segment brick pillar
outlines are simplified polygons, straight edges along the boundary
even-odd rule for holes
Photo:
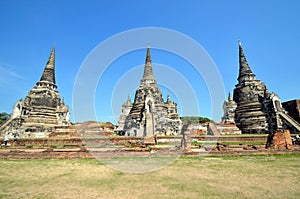
[[[292,140],[290,134],[289,130],[287,129],[283,130],[280,130],[274,131],[268,135],[267,143],[266,144],[266,148],[282,149],[283,148],[289,149],[293,148]]]
[[[182,147],[181,145],[183,151],[186,152],[190,152],[191,150],[191,135],[189,131],[185,131],[184,133],[183,131]]]

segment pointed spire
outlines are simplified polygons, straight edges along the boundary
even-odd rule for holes
[[[145,65],[147,63],[151,63],[151,59],[150,48],[150,43],[148,43],[147,46],[147,51]]]
[[[152,68],[151,56],[150,51],[150,44],[148,43],[146,58],[144,70],[143,79],[154,79]]]
[[[50,54],[49,58],[42,75],[40,81],[47,81],[52,83],[55,84],[55,45],[52,49],[51,53]]]
[[[129,105],[131,104],[131,101],[130,94],[128,94],[128,98],[126,104]]]
[[[171,101],[169,93],[168,92],[167,99],[167,103],[170,103]]]
[[[233,99],[230,92],[228,94],[228,101],[232,101]]]
[[[255,76],[249,66],[246,58],[244,54],[244,53],[241,42],[239,41],[238,40],[239,48],[239,75],[238,80],[242,80],[242,77],[247,76]]]

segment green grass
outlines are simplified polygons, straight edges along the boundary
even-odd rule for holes
[[[106,167],[104,163],[94,159],[62,159],[52,160],[48,159],[38,160],[0,160],[0,198],[299,198],[300,192],[299,186],[300,156],[298,153],[293,155],[262,155],[240,156],[212,157],[181,157],[168,166],[156,171],[140,174],[126,173]],[[108,160],[115,164],[119,163],[129,163],[132,168],[138,169],[140,163],[144,162],[146,165],[156,164],[160,161],[163,166],[163,161],[170,161],[166,158],[136,158],[134,159],[125,157]]]
[[[193,146],[201,146],[199,145],[203,146],[206,146],[217,145],[217,141],[192,141],[191,144]]]
[[[58,143],[56,144],[25,144],[25,147],[29,148],[44,147],[50,147],[61,148],[70,146],[74,146],[76,145],[80,147],[81,146],[83,145],[81,144],[70,144]],[[19,147],[18,145],[17,147]]]
[[[159,142],[158,141],[157,146],[177,146],[181,144],[180,142]]]
[[[242,136],[249,137],[254,137],[252,136],[257,137],[264,137],[269,135],[267,134],[226,134],[221,136],[228,137],[238,137]]]
[[[229,146],[238,145],[264,145],[267,143],[265,142],[221,142],[221,144],[226,145],[231,145]]]

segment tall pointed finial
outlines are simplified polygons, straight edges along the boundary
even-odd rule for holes
[[[145,64],[150,63],[151,63],[151,59],[150,48],[150,43],[148,43],[147,46],[147,51]]]
[[[127,106],[128,106],[132,105],[130,95],[129,93],[128,96],[127,100],[124,104]]]
[[[153,74],[152,68],[152,64],[150,50],[150,45],[148,42],[147,51],[145,63],[143,78],[144,79],[154,79]]]
[[[170,90],[168,88],[167,99],[167,103],[170,103],[171,102],[170,95]]]
[[[228,101],[232,101],[233,99],[230,92],[228,94]]]
[[[131,103],[130,94],[128,94],[128,97],[127,102]]]
[[[169,93],[168,92],[167,98],[167,102],[170,103],[171,101]]]
[[[42,75],[40,79],[40,81],[47,81],[52,83],[55,84],[55,46],[53,47],[48,60]]]
[[[243,50],[240,40],[238,40],[239,50],[239,75],[238,80],[241,81],[245,78],[242,77],[249,76],[255,77],[255,76],[252,72],[249,66]]]

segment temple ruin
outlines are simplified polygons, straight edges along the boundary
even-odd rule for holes
[[[66,126],[70,125],[70,114],[69,107],[65,105],[63,97],[61,100],[58,90],[55,79],[55,48],[53,48],[47,63],[40,79],[36,84],[29,92],[25,98],[25,100],[21,99],[14,105],[13,112],[11,116],[6,123],[3,124],[0,128],[0,133],[8,137],[12,137],[15,133],[16,134],[21,137],[46,137],[53,131],[55,126]]]
[[[174,135],[179,134],[182,124],[177,112],[177,104],[171,101],[169,94],[166,102],[163,100],[162,93],[157,84],[153,74],[152,68],[152,64],[150,52],[150,46],[148,45],[145,64],[143,76],[140,82],[140,84],[135,94],[134,102],[132,104],[129,97],[125,103],[122,107],[122,111],[117,126],[118,126],[116,131],[120,135],[141,136],[146,137],[153,136],[157,134]]]
[[[233,99],[230,93],[228,95],[228,99],[224,101],[223,107],[224,115],[222,118],[222,123],[230,123],[234,124],[235,122],[234,117],[235,119],[235,112],[237,105],[235,101]]]
[[[235,110],[235,121],[237,126],[241,129],[242,133],[258,134],[263,133],[267,133],[272,132],[283,129],[288,129],[293,132],[300,132],[300,125],[293,119],[288,115],[282,106],[281,101],[278,95],[269,91],[264,83],[257,79],[255,75],[250,68],[244,53],[241,43],[239,41],[239,68],[238,83],[235,87],[233,96],[233,100],[236,102],[237,106]]]
[[[221,119],[221,123],[217,124],[216,125],[216,126],[219,131],[221,135],[228,134],[241,134],[241,130],[236,126],[235,119],[235,111],[237,107],[237,104],[233,99],[230,93],[228,95],[228,99],[224,101],[223,106],[224,115],[223,116]]]
[[[300,100],[294,99],[296,100],[292,100],[285,102],[283,102],[282,105],[286,111],[287,111],[289,116],[290,116],[299,123],[300,123]]]

